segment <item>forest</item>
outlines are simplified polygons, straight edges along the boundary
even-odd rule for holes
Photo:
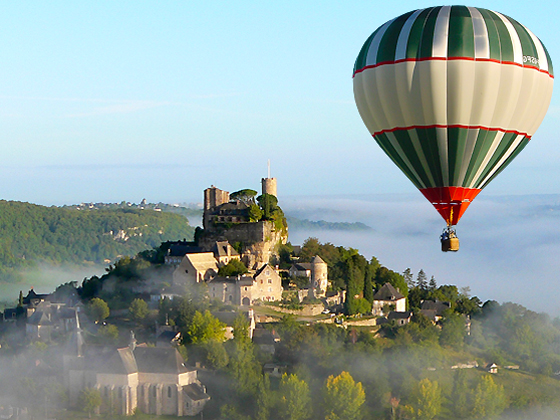
[[[48,207],[22,202],[0,200],[0,279],[4,281],[17,280],[17,269],[40,262],[85,264],[114,262],[117,257],[124,255],[134,255],[143,250],[158,246],[163,241],[180,238],[192,238],[195,230],[182,215],[143,209],[100,209],[93,211],[80,210],[73,208]]]

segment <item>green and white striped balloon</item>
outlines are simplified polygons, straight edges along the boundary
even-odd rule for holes
[[[382,25],[367,39],[356,60],[353,75],[354,95],[359,112],[367,128],[384,151],[436,208],[449,225],[456,224],[472,200],[526,145],[544,118],[551,99],[554,78],[551,59],[543,44],[529,29],[505,15],[484,9],[464,6],[440,6],[409,12]]]

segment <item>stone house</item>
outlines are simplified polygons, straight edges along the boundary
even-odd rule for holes
[[[211,299],[216,299],[222,302],[237,305],[249,306],[255,303],[255,301],[278,301],[282,299],[282,287],[280,275],[270,264],[265,264],[252,275],[247,275],[235,277],[215,277],[207,282],[208,286],[208,294]]]
[[[389,311],[406,312],[406,299],[394,286],[389,283],[385,283],[377,292],[373,297],[372,314],[376,316],[381,316],[385,315],[385,309],[389,309]]]
[[[390,323],[390,321],[395,321],[398,326],[403,326],[409,323],[411,320],[413,314],[412,311],[408,311],[400,312],[396,311],[392,311],[387,315],[387,319]]]
[[[173,284],[183,286],[203,282],[207,282],[216,276],[218,271],[218,263],[213,252],[204,252],[200,253],[186,254],[183,258],[181,262],[173,272]]]
[[[420,313],[425,316],[433,322],[439,322],[443,317],[445,311],[450,309],[451,306],[449,302],[442,302],[438,300],[432,301],[434,300],[424,300],[421,304],[421,308]]]

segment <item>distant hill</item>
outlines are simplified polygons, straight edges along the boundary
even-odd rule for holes
[[[183,215],[147,209],[131,208],[100,208],[91,207],[79,209],[79,206],[55,207],[47,207],[28,203],[0,200],[0,273],[3,278],[15,269],[39,262],[64,263],[102,263],[113,260],[120,255],[134,255],[143,250],[159,246],[164,240],[193,239],[194,229]]]
[[[329,230],[352,231],[361,231],[372,230],[372,228],[360,222],[349,223],[347,222],[328,222],[323,220],[315,221],[311,221],[307,219],[299,219],[294,217],[286,216],[289,228],[291,231],[302,230]]]

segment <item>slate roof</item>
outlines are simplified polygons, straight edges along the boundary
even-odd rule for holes
[[[427,300],[423,301],[421,306],[421,310],[434,310],[436,311],[436,315],[441,316],[442,316],[444,311],[448,309],[450,309],[450,303],[446,302],[442,302],[438,300],[433,301],[431,300]]]
[[[167,256],[180,257],[182,257],[190,253],[199,253],[203,251],[201,247],[189,245],[181,244],[174,244],[169,247]]]
[[[134,354],[138,368],[138,371],[149,373],[178,374],[194,371],[194,369],[187,366],[181,356],[175,348],[142,347],[138,347],[134,350]]]
[[[398,291],[389,283],[385,283],[380,289],[373,297],[374,300],[383,301],[396,301],[405,297]]]
[[[23,304],[26,305],[33,303],[33,301],[42,301],[46,299],[49,295],[50,294],[37,294],[32,288],[28,293],[26,297],[23,298]]]
[[[219,241],[214,244],[213,248],[215,255],[219,257],[226,256],[239,256],[239,253],[230,245],[228,241]],[[229,255],[228,252],[228,247],[229,249]]]
[[[207,400],[211,399],[209,395],[205,393],[204,389],[199,385],[197,383],[193,383],[183,387],[183,390],[188,396],[193,401]]]
[[[388,314],[387,319],[389,320],[408,319],[412,316],[412,312],[410,311],[401,312],[393,311],[392,311]]]
[[[53,325],[47,314],[43,311],[36,311],[28,318],[27,323],[33,325],[44,326],[48,326]]]
[[[101,361],[98,371],[102,373],[119,374],[124,374],[128,375],[133,373],[138,372],[138,367],[132,350],[128,347],[125,348],[117,349],[105,362]]]
[[[312,264],[310,263],[296,263],[291,267],[293,267],[298,271],[307,271],[312,269]]]

